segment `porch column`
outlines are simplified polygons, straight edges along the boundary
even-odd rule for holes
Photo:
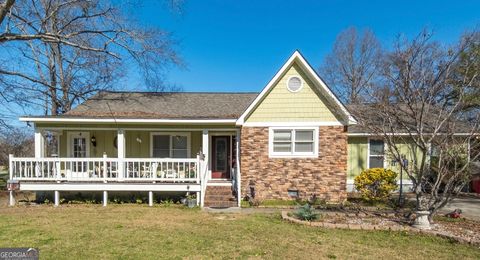
[[[120,159],[118,165],[118,174],[119,174],[118,178],[119,180],[123,180],[124,176],[124,163],[123,159],[125,158],[125,142],[124,129],[118,129],[117,132],[117,152],[118,150],[117,157]]]
[[[15,202],[16,203],[14,191],[10,190],[9,193],[9,206],[15,206]]]
[[[238,129],[236,131],[236,139],[235,137],[236,143],[236,173],[237,197],[238,207],[241,207],[241,181],[240,162],[240,147],[241,131],[242,130]]]
[[[154,192],[150,191],[148,193],[148,204],[151,208],[153,205],[153,193]]]
[[[39,158],[44,157],[44,139],[40,129],[39,129],[35,127],[34,141],[35,151],[35,158]]]
[[[204,129],[202,133],[202,152],[204,155],[204,163],[206,164],[205,166],[208,172],[209,158],[209,133],[208,129]],[[209,178],[208,174],[206,179],[210,179]],[[202,172],[201,174],[203,174]],[[202,175],[201,177],[203,177]]]
[[[108,200],[108,191],[103,191],[103,201],[102,206],[105,207],[107,206]]]
[[[13,154],[9,154],[9,181],[13,180],[13,160],[14,156]],[[9,193],[9,206],[15,206],[15,194],[13,190],[10,190]]]
[[[54,191],[54,206],[57,207],[59,206],[60,202],[60,195],[59,191]]]

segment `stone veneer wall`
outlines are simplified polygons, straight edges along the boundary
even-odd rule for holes
[[[316,194],[317,198],[323,199],[329,202],[340,202],[346,199],[347,157],[347,134],[343,126],[320,126],[319,131],[319,158],[269,158],[268,151],[268,137],[269,131],[268,127],[242,127],[241,134],[241,170],[242,198],[250,193],[250,186],[254,184],[256,195],[262,199],[292,199],[288,195],[288,189],[295,189],[299,191],[300,198],[308,199],[312,194]]]

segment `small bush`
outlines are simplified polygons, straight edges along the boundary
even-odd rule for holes
[[[392,192],[397,189],[396,179],[398,174],[393,171],[387,169],[379,168],[370,168],[372,169],[363,170],[361,174],[355,177],[354,181],[356,189],[361,193],[363,199],[370,201],[381,200],[387,199]]]
[[[169,207],[174,205],[175,203],[172,199],[168,198],[167,198],[163,200],[161,200],[159,204],[164,207]]]
[[[311,205],[307,203],[299,208],[294,214],[298,219],[307,221],[311,221],[316,220],[319,216],[319,215]]]

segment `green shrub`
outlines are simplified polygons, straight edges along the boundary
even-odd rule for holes
[[[360,175],[356,176],[354,180],[355,187],[361,194],[363,199],[370,201],[381,200],[387,199],[392,192],[397,189],[396,179],[398,174],[393,171],[388,169],[378,168],[372,168],[362,171]]]
[[[304,205],[298,208],[298,209],[294,214],[298,219],[302,220],[311,221],[316,220],[319,216],[319,215],[311,205],[307,203],[307,204]]]

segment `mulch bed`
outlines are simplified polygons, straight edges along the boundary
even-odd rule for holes
[[[302,221],[293,216],[293,211],[282,211],[282,218],[288,221],[300,224],[328,228],[337,228],[359,230],[378,230],[405,231],[416,232],[434,235],[454,240],[461,243],[471,244],[476,246],[480,246],[480,222],[466,219],[458,219],[452,220],[445,217],[437,218],[431,230],[421,230],[411,227],[412,219],[410,219],[403,213],[398,213],[386,211],[384,212],[365,212],[359,211],[355,212],[337,211],[318,211],[321,217],[315,221]]]
[[[463,218],[459,219],[448,219],[445,217],[439,218],[441,219],[436,219],[434,224],[432,226],[432,231],[440,234],[437,235],[448,237],[455,238],[455,240],[463,240],[463,242],[480,245],[480,222],[478,221]]]

